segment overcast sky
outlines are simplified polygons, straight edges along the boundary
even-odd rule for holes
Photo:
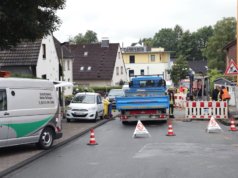
[[[177,24],[181,26],[185,30],[190,30],[191,33],[204,26],[213,25],[224,17],[236,17],[237,3],[236,5],[237,0],[116,0],[66,0],[66,8],[57,12],[57,15],[61,18],[62,23],[58,31],[53,34],[62,42],[67,41],[69,37],[73,37],[79,33],[85,34],[86,30],[91,30],[97,33],[97,36],[100,41],[104,37],[108,37],[111,43],[119,43],[122,45],[127,46],[134,42],[138,42],[142,38],[146,38],[153,37],[156,32],[163,28],[172,28]]]

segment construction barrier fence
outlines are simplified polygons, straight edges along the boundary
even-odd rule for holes
[[[179,108],[184,109],[186,105],[186,94],[184,93],[177,93],[174,95],[175,101],[175,108]]]
[[[228,108],[227,101],[186,101],[185,116],[186,119],[209,119],[212,117],[214,117],[216,119],[228,119]]]

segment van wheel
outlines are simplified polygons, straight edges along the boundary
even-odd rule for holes
[[[47,127],[46,127],[41,134],[39,141],[37,144],[37,146],[41,149],[47,150],[48,149],[52,146],[54,140],[53,135],[53,130],[51,128]]]
[[[70,122],[71,120],[67,118],[67,122]]]

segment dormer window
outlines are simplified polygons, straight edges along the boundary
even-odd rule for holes
[[[88,66],[87,70],[90,71],[91,71],[91,66]]]
[[[88,57],[88,52],[86,50],[84,53],[85,58],[87,55]]]
[[[84,70],[84,66],[81,66],[80,69],[80,71],[83,71]]]

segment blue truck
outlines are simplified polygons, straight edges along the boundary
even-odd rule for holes
[[[129,83],[129,89],[125,91],[125,97],[116,97],[116,107],[120,112],[120,118],[123,124],[124,124],[130,121],[135,121],[142,120],[140,121],[162,120],[166,120],[169,116],[169,97],[166,93],[166,83],[164,79],[160,76],[137,76],[133,77]]]

